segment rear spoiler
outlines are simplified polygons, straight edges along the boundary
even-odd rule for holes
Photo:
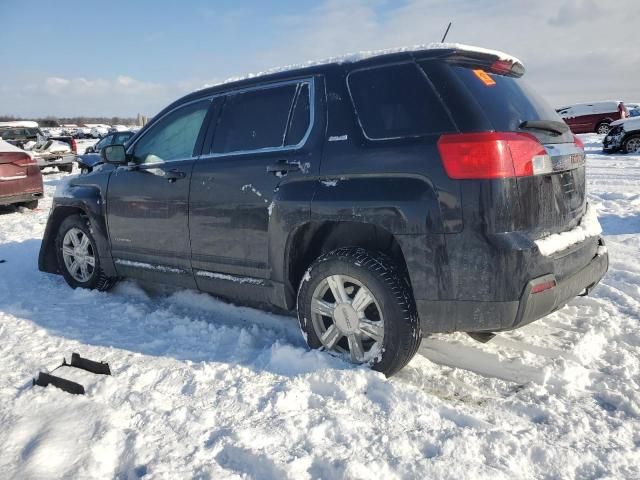
[[[484,51],[480,49],[475,50],[460,48],[453,48],[444,50],[436,58],[440,59],[450,64],[463,66],[471,68],[480,68],[491,73],[511,77],[518,78],[524,75],[525,71],[525,67],[519,60],[514,57],[500,55],[499,53],[488,50]]]

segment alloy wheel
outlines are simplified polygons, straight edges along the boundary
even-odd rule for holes
[[[70,275],[77,281],[83,283],[87,282],[93,275],[95,268],[95,253],[92,245],[87,235],[81,230],[77,228],[72,228],[67,231],[64,237],[62,244],[62,254],[65,266]]]
[[[326,349],[348,354],[354,363],[363,363],[374,357],[381,351],[384,337],[384,319],[378,302],[370,290],[359,281],[351,277],[343,275],[332,275],[320,281],[312,296],[311,313],[313,327],[318,338]]]

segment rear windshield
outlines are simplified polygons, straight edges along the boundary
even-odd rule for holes
[[[442,91],[445,97],[449,96],[457,101],[463,97],[471,98],[476,101],[484,115],[495,131],[517,131],[522,122],[527,121],[544,120],[563,121],[557,112],[542,98],[530,88],[524,80],[490,73],[465,67],[446,64],[442,62],[423,62],[423,67],[438,89]],[[456,119],[468,113],[469,105],[459,105],[463,112],[453,112]],[[463,131],[467,129],[463,125],[459,125]]]

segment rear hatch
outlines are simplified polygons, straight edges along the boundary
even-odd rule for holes
[[[514,143],[525,145],[530,166],[533,151],[533,170],[524,168],[519,172],[517,164],[514,175],[503,175],[517,184],[518,207],[511,205],[518,212],[513,225],[518,231],[527,231],[533,238],[567,230],[577,225],[585,210],[585,167],[583,147],[556,112],[518,77],[522,72],[499,71],[484,62],[473,63],[468,61],[462,64],[453,60],[442,62],[425,61],[420,63],[442,98],[459,130],[464,134],[479,132],[498,132],[492,138],[503,138],[510,148],[516,164]]]

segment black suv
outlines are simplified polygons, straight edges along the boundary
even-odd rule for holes
[[[512,329],[544,316],[596,285],[608,267],[608,255],[597,233],[556,253],[546,245],[544,254],[535,242],[553,234],[579,228],[586,206],[584,150],[556,113],[517,79],[525,72],[521,63],[498,52],[446,46],[315,65],[224,84],[190,94],[165,108],[125,146],[109,145],[102,152],[106,165],[90,174],[73,179],[60,197],[55,197],[40,252],[39,266],[42,271],[61,274],[72,287],[107,289],[123,276],[199,289],[236,302],[296,312],[308,346],[337,351],[389,375],[399,370],[413,357],[425,333],[461,331],[485,334]]]

